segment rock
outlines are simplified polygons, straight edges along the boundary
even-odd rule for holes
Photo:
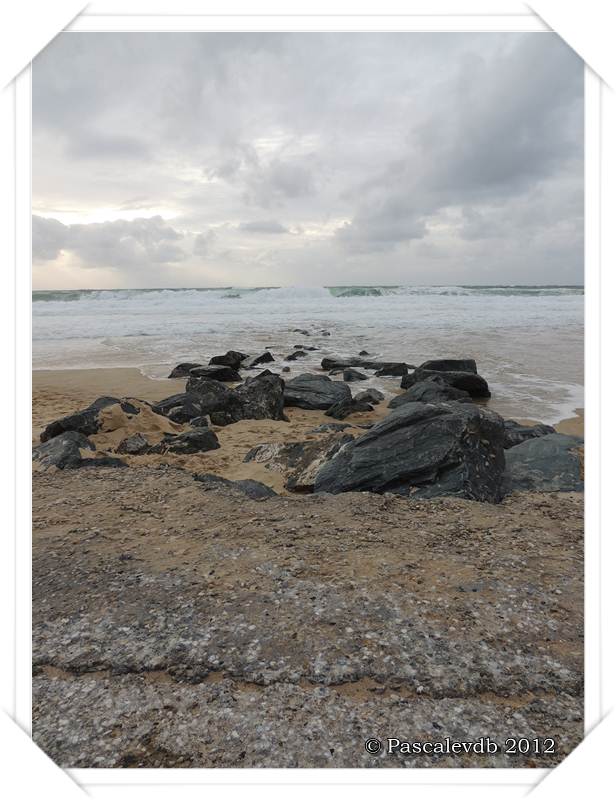
[[[556,433],[552,433],[536,438],[532,438],[510,448],[505,451],[506,468],[505,481],[505,489],[507,493],[519,491],[554,492],[583,491],[584,486],[583,475],[583,440],[579,437]]]
[[[281,371],[285,373],[287,373],[291,371],[291,370],[289,366],[283,366]]]
[[[294,332],[307,336],[310,336],[310,334],[307,330],[303,329],[293,329],[293,333]]]
[[[194,479],[204,485],[205,490],[227,487],[237,489],[252,499],[259,500],[278,496],[275,491],[261,482],[250,479],[246,479],[233,481],[213,474],[206,473],[193,475]]]
[[[121,441],[116,450],[116,452],[122,454],[139,455],[147,452],[150,446],[148,440],[140,433],[136,433]]]
[[[243,360],[241,364],[241,368],[246,369],[251,369],[259,365],[259,364],[272,362],[275,360],[273,355],[267,350],[257,355],[251,355],[247,357]]]
[[[324,423],[314,428],[311,432],[313,433],[338,432],[350,427],[353,427],[352,423]]]
[[[299,345],[295,344],[297,345],[293,345],[293,348],[297,350],[313,351],[317,351],[318,349],[317,347],[304,345]]]
[[[189,373],[191,378],[205,378],[222,382],[240,382],[242,379],[237,370],[231,367],[223,365],[211,365],[207,366],[203,366],[192,369]]]
[[[187,423],[192,419],[197,418],[209,413],[201,403],[198,395],[186,391],[185,393],[175,394],[156,403],[152,408],[155,413],[165,416],[174,422],[179,423]],[[210,381],[226,391],[231,391],[221,383],[214,381]],[[199,379],[191,379],[196,382]]]
[[[341,420],[354,413],[373,411],[373,407],[369,403],[357,401],[357,399],[350,399],[337,402],[328,409],[325,413],[325,415]]]
[[[199,416],[189,420],[189,424],[194,428],[203,428],[209,426],[209,422],[207,416]]]
[[[73,469],[80,466],[83,458],[80,450],[95,450],[94,444],[81,433],[76,431],[67,431],[32,449],[32,460],[39,462],[44,468],[55,467],[62,469]]]
[[[299,358],[307,356],[307,352],[303,350],[296,350],[296,351],[288,355],[285,359],[285,361],[293,361],[298,359]]]
[[[286,382],[284,389],[284,405],[314,410],[327,410],[338,401],[351,399],[351,393],[347,384],[339,381],[332,381],[326,376],[304,373]]]
[[[242,361],[248,357],[248,354],[237,351],[229,350],[226,354],[212,357],[209,362],[210,365],[222,365],[230,367],[235,370],[239,369]]]
[[[455,388],[447,383],[440,376],[436,375],[415,384],[404,393],[395,397],[389,402],[388,407],[394,409],[399,407],[409,402],[428,402],[430,403],[455,401],[472,402],[470,395],[464,390]]]
[[[322,330],[318,333],[320,333],[320,335],[328,337],[332,335],[331,334],[328,330]]]
[[[490,398],[491,394],[487,383],[484,378],[472,372],[448,371],[429,370],[421,368],[417,368],[414,372],[403,377],[401,383],[401,388],[407,389],[420,382],[432,377],[437,376],[450,385],[458,389],[466,391],[472,397]]]
[[[361,356],[365,356],[369,355],[368,351],[365,350],[361,350],[358,355]]]
[[[386,376],[403,376],[408,374],[408,368],[406,364],[401,362],[396,363],[386,364],[375,371],[375,376],[379,377]]]
[[[531,438],[536,438],[557,432],[552,426],[542,424],[537,424],[533,426],[525,426],[513,420],[505,420],[505,433],[504,448],[508,449],[517,445]]]
[[[92,435],[98,432],[101,426],[99,411],[118,403],[126,414],[139,414],[139,408],[135,406],[128,400],[105,396],[97,399],[91,405],[84,409],[54,421],[47,426],[40,435],[41,442],[45,442],[67,431],[74,431],[84,434],[85,436]]]
[[[380,402],[384,399],[384,394],[378,390],[374,388],[369,388],[362,391],[355,395],[354,399],[359,402],[367,402],[372,404],[376,404]]]
[[[244,383],[233,391],[233,402],[223,409],[218,410],[210,414],[211,421],[217,425],[225,425],[244,419],[270,419],[287,421],[284,411],[284,392],[285,382],[278,376],[268,372],[268,374],[264,374],[247,379]]]
[[[177,435],[165,434],[162,441],[150,447],[147,452],[160,454],[171,453],[186,455],[218,449],[220,445],[215,433],[208,428],[194,428],[196,429]]]
[[[352,441],[353,437],[348,433],[341,436],[335,434],[324,439],[300,442],[263,444],[251,449],[244,459],[245,462],[252,462],[263,464],[270,470],[284,474],[288,473],[284,486],[291,491],[300,492],[309,492],[313,490],[315,477],[322,465],[331,458],[346,444]]]
[[[368,376],[352,368],[347,369],[343,370],[343,380],[347,382],[353,382],[367,380]]]
[[[504,470],[503,421],[498,414],[474,405],[454,403],[442,404],[410,403],[399,408],[351,443],[320,469],[315,479],[315,491],[335,493],[354,491],[391,492],[420,498],[447,495],[495,503],[502,499],[502,479]]]
[[[417,368],[435,371],[471,372],[477,374],[477,367],[475,359],[438,359],[426,361]]]
[[[189,374],[191,369],[197,368],[203,366],[202,364],[193,362],[185,362],[177,365],[172,371],[167,378],[180,378],[187,377]]]

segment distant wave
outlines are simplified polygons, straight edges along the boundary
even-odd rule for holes
[[[256,299],[263,300],[265,295],[278,300],[296,300],[329,297],[339,299],[397,296],[524,296],[530,297],[580,295],[584,294],[583,286],[565,285],[560,286],[548,285],[533,286],[523,285],[493,285],[477,286],[471,285],[449,286],[363,286],[303,287],[260,287],[246,288],[232,287],[155,289],[57,290],[38,290],[32,292],[32,303],[46,302],[113,301],[148,300],[156,304],[162,300],[169,299],[177,300],[181,296],[196,299],[206,293],[209,297],[224,300]]]

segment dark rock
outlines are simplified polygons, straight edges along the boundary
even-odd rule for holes
[[[329,331],[325,330],[321,330],[320,333],[320,335],[329,337],[331,334]]]
[[[351,434],[338,435],[334,434],[324,439],[300,442],[264,444],[251,449],[244,459],[245,463],[252,461],[263,464],[269,469],[276,472],[289,473],[284,484],[287,489],[297,492],[307,492],[312,491],[316,474],[323,464],[334,456],[344,445],[353,440]]]
[[[173,395],[158,402],[151,408],[155,413],[165,416],[177,423],[183,423],[190,422],[191,419],[197,418],[209,412],[204,410],[198,396],[188,392]],[[228,391],[227,387],[220,383],[215,381],[210,381]],[[199,379],[191,379],[195,381]]]
[[[401,362],[393,362],[375,361],[359,357],[326,357],[322,359],[321,364],[322,369],[326,371],[339,370],[343,370],[350,367],[364,367],[362,368],[382,371],[381,375],[405,375],[412,366]]]
[[[375,376],[379,377],[384,376],[403,376],[408,374],[408,366],[404,363],[399,362],[397,363],[386,364],[375,371]]]
[[[433,376],[415,384],[403,394],[396,396],[389,402],[388,407],[394,409],[399,407],[409,402],[430,402],[428,403],[457,401],[472,402],[470,395],[465,391],[451,386],[438,376]]]
[[[318,349],[317,347],[304,345],[293,345],[294,349],[298,350],[313,351],[317,351]]]
[[[419,382],[432,377],[437,376],[441,378],[448,384],[458,389],[466,391],[472,397],[487,398],[491,396],[487,382],[484,378],[472,372],[446,371],[439,371],[417,368],[414,372],[403,377],[401,383],[401,388],[407,389]]]
[[[147,452],[150,446],[148,440],[140,433],[136,433],[121,441],[116,450],[117,453],[122,454],[139,455]]]
[[[246,479],[233,481],[213,474],[206,473],[204,474],[194,474],[194,479],[203,485],[206,490],[227,487],[237,489],[252,499],[259,500],[277,496],[275,491],[261,482],[250,479]]]
[[[296,350],[296,351],[288,355],[285,359],[285,361],[293,361],[298,359],[299,358],[307,356],[307,352],[303,350]]]
[[[537,424],[533,426],[525,426],[513,420],[505,420],[505,431],[504,448],[508,449],[517,445],[529,439],[536,438],[557,432],[552,426],[542,424]]]
[[[344,419],[353,413],[373,411],[373,407],[368,403],[359,401],[355,399],[350,399],[337,402],[328,409],[325,413],[325,415],[341,420]]]
[[[343,370],[343,380],[347,382],[353,382],[367,380],[368,376],[352,368],[347,369]]]
[[[315,482],[315,491],[335,493],[350,491],[392,492],[415,497],[430,497],[449,495],[497,503],[502,497],[502,478],[504,470],[503,421],[498,414],[471,404],[450,403],[446,404],[409,403],[393,411],[388,417],[374,425],[367,433],[356,439],[319,470]]]
[[[40,435],[41,442],[45,442],[67,431],[75,431],[86,435],[92,435],[98,432],[102,423],[99,415],[100,411],[110,406],[118,404],[126,414],[134,415],[139,413],[139,408],[135,406],[128,400],[105,396],[97,399],[91,405],[84,409],[54,421],[47,426]]]
[[[384,394],[378,390],[374,388],[369,388],[362,391],[355,395],[354,399],[359,402],[367,402],[372,404],[376,404],[380,402],[384,399]]]
[[[194,428],[204,428],[209,426],[209,422],[207,416],[199,416],[189,420],[189,424]]]
[[[172,453],[186,455],[218,449],[220,445],[215,433],[208,428],[196,428],[187,432],[177,435],[165,434],[163,440],[155,445],[149,447],[148,452],[157,454]]]
[[[284,391],[285,383],[280,377],[266,371],[270,374],[264,374],[247,379],[244,383],[233,391],[233,402],[226,408],[218,410],[209,415],[214,425],[225,425],[245,419],[270,419],[287,421],[284,411]]]
[[[352,423],[343,423],[324,423],[312,429],[311,433],[338,432],[347,429],[345,428],[353,427]]]
[[[235,370],[239,369],[242,361],[248,357],[248,354],[231,350],[224,354],[212,357],[209,362],[210,365],[221,365],[230,367]]]
[[[477,374],[477,367],[475,359],[438,359],[426,361],[417,368],[435,371],[458,372],[471,372]]]
[[[291,371],[291,370],[289,366],[283,366],[281,371],[285,373],[287,373]]]
[[[365,350],[361,350],[358,355],[361,356],[365,356],[369,355],[368,351]]]
[[[80,466],[83,459],[80,450],[95,450],[94,445],[82,433],[75,431],[67,431],[32,449],[32,460],[37,461],[44,467],[56,467],[60,469],[73,469]]]
[[[224,382],[240,382],[242,379],[237,370],[231,367],[223,365],[211,365],[194,368],[189,373],[191,378],[206,378],[213,380]]]
[[[284,389],[284,405],[316,410],[326,410],[339,401],[351,399],[351,393],[348,385],[339,381],[332,381],[326,376],[304,373],[286,382]]]
[[[579,437],[556,433],[552,433],[535,438],[531,438],[505,451],[506,466],[505,487],[507,493],[518,491],[550,492],[583,491],[583,464],[582,457],[583,440]]]
[[[203,366],[202,364],[193,362],[184,362],[176,366],[169,375],[168,378],[180,378],[187,377],[189,374],[191,369],[197,368]]]
[[[303,329],[293,329],[293,333],[294,332],[307,336],[311,335],[310,334],[307,330]]]
[[[251,355],[247,357],[243,360],[241,364],[241,368],[246,369],[251,369],[259,365],[259,364],[272,362],[275,360],[273,355],[267,350],[262,353],[255,355]]]
[[[105,467],[120,468],[126,468],[128,465],[121,459],[102,454],[92,458],[84,458],[79,465],[79,468]]]

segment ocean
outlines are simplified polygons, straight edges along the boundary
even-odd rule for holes
[[[488,380],[493,396],[488,405],[508,417],[534,419],[550,424],[572,415],[575,409],[583,406],[583,348],[584,292],[581,286],[350,286],[311,288],[254,288],[33,291],[33,369],[52,369],[137,366],[148,377],[162,378],[180,361],[205,362],[212,356],[230,349],[253,353],[270,346],[279,363],[297,344],[318,347],[305,358],[290,363],[292,375],[319,369],[321,359],[327,355],[353,356],[366,349],[375,359],[404,361],[416,365],[428,359],[443,357],[475,357],[480,373]],[[351,386],[354,392],[374,385],[391,395],[399,385],[399,379],[372,379]],[[309,336],[294,331],[303,328]]]

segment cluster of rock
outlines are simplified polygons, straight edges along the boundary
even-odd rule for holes
[[[385,396],[373,387],[352,395],[349,384],[366,380],[368,376],[356,368],[373,371],[375,375],[400,376],[402,392],[389,402],[390,415],[376,423],[362,425],[369,430],[357,436],[345,431],[349,426],[339,422],[323,424],[314,431],[328,434],[327,438],[282,444],[263,444],[250,451],[244,460],[258,462],[285,474],[285,486],[289,491],[338,493],[351,491],[388,492],[421,498],[446,495],[496,503],[508,492],[533,489],[540,491],[580,491],[583,485],[580,438],[560,435],[548,425],[525,426],[501,416],[475,401],[491,397],[487,381],[479,374],[474,359],[446,359],[426,361],[417,368],[404,362],[381,362],[359,357],[326,357],[320,362],[324,373],[304,373],[286,381],[268,369],[231,387],[225,384],[241,381],[239,371],[275,361],[269,350],[254,356],[235,350],[212,358],[208,364],[184,363],[177,365],[169,377],[186,377],[185,391],[148,405],[152,412],[189,429],[165,433],[155,443],[139,432],[124,439],[114,451],[121,456],[173,453],[186,455],[217,449],[220,445],[211,425],[224,426],[248,419],[286,420],[285,407],[322,411],[334,420],[343,420],[355,413],[370,412]],[[95,446],[89,438],[102,428],[105,412],[115,405],[129,418],[140,413],[140,401],[103,396],[84,409],[50,423],[41,434],[41,444],[33,450],[33,459],[42,465],[67,469],[94,464],[124,466],[124,461],[107,453],[93,453]],[[311,349],[297,345],[286,361],[302,357]],[[343,380],[331,379],[339,373]]]

